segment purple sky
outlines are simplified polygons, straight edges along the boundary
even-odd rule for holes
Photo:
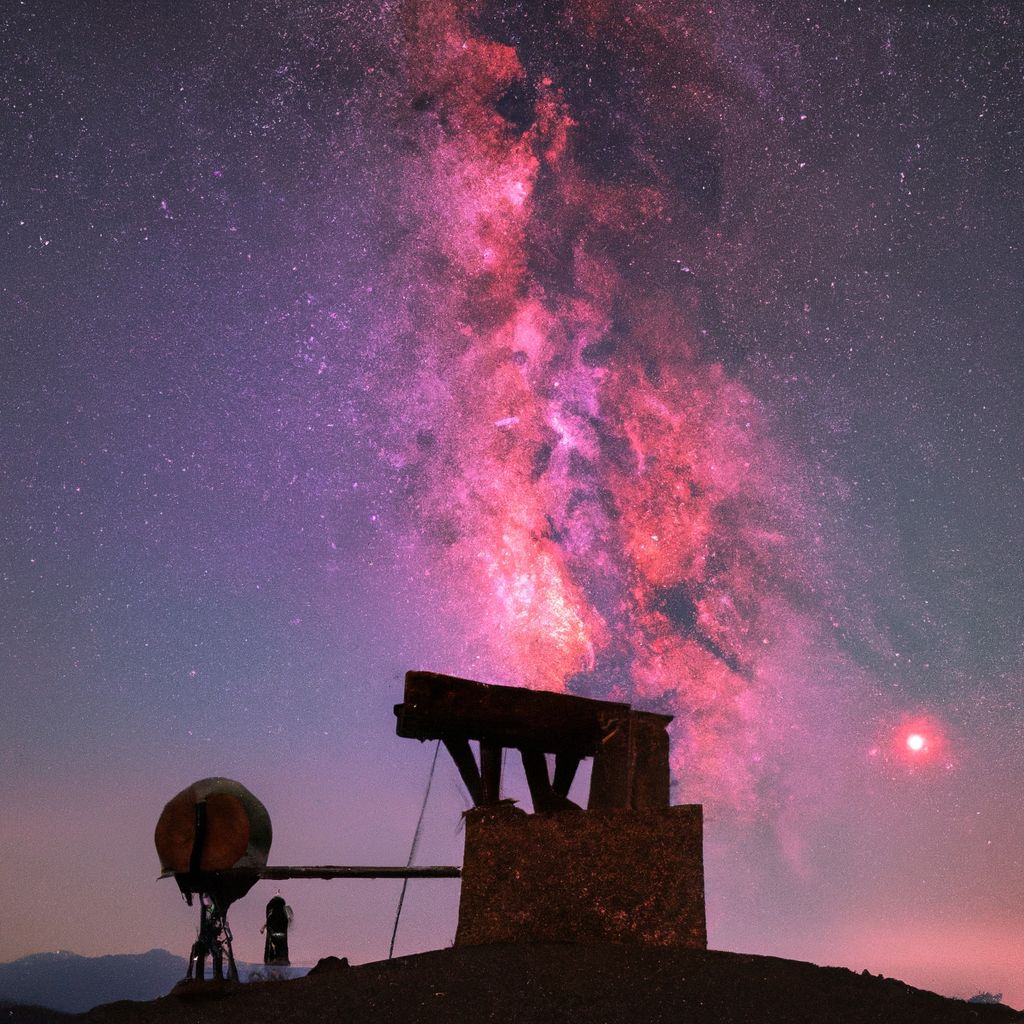
[[[704,801],[710,944],[880,972],[955,996],[988,989],[1024,1006],[1021,766],[1022,213],[1024,22],[1013,4],[799,2],[483,4],[472,18],[440,1],[424,6],[250,3],[17,7],[0,15],[3,175],[0,185],[0,492],[1,890],[16,894],[0,943],[0,960],[56,947],[91,954],[164,947],[187,952],[195,921],[159,873],[151,832],[163,803],[193,779],[221,773],[247,784],[272,813],[275,863],[404,863],[432,750],[394,736],[392,710],[408,667],[625,699],[673,714],[677,800]],[[398,894],[395,882],[303,882],[282,887],[295,910],[294,959],[384,957]],[[457,882],[412,885],[397,947],[404,952],[447,945],[454,936]],[[454,768],[442,757],[419,854],[423,863],[459,863],[464,795]],[[259,960],[264,884],[231,912],[240,957]]]

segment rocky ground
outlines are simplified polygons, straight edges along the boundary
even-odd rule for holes
[[[748,1024],[819,1022],[831,1024],[959,1024],[1024,1020],[1024,1015],[1002,1006],[969,1004],[915,989],[895,980],[781,959],[712,951],[704,952],[609,945],[498,945],[455,948],[353,967],[326,960],[306,978],[255,983],[228,990],[192,985],[151,1003],[120,1002],[96,1008],[84,1016],[32,1014],[28,1007],[0,1013],[0,1021],[39,1024],[61,1021],[83,1024],[335,1024],[513,1022],[517,1024]]]

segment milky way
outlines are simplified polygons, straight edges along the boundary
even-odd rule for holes
[[[701,12],[674,13],[675,36],[666,37],[667,8],[624,14],[611,6],[488,6],[471,16],[458,4],[410,4],[406,13],[405,131],[410,151],[399,172],[410,208],[408,237],[390,272],[391,296],[376,332],[386,378],[374,381],[375,391],[391,394],[389,456],[400,474],[423,558],[471,604],[504,682],[631,700],[676,714],[674,758],[695,791],[740,803],[750,800],[763,745],[766,698],[796,698],[800,679],[779,682],[766,666],[769,648],[793,642],[792,619],[810,614],[815,543],[798,469],[775,442],[759,401],[714,358],[701,278],[716,240],[723,184],[720,136],[732,98],[706,55],[713,46]]]
[[[1020,987],[1022,670],[1022,216],[1024,25],[1017,5],[786,0],[349,3],[230,0],[142,5],[55,3],[2,10],[0,249],[0,673],[7,697],[0,721],[0,887],[22,895],[8,907],[0,958],[56,947],[95,953],[190,944],[192,920],[153,878],[152,823],[168,797],[199,776],[235,775],[270,808],[282,862],[402,863],[422,796],[423,748],[396,739],[391,711],[409,667],[612,698],[673,714],[674,800],[705,803],[709,928],[712,945],[871,969],[955,994]],[[394,907],[389,891],[308,887],[288,892],[298,919],[296,957],[385,955]],[[461,857],[461,782],[442,758],[421,854],[441,864]],[[400,949],[430,949],[451,940],[456,893],[426,887],[409,891]],[[259,957],[259,898],[233,920],[240,954]]]

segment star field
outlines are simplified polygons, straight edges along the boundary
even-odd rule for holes
[[[995,990],[1022,1006],[1021,887],[1022,329],[1024,22],[1013,4],[787,2],[437,3],[311,4],[17,5],[0,14],[3,181],[0,191],[0,431],[3,440],[0,581],[2,887],[22,894],[0,946],[4,959],[59,946],[93,954],[190,943],[191,918],[156,876],[151,830],[164,800],[194,779],[220,773],[242,780],[271,810],[277,863],[401,863],[406,855],[430,752],[394,737],[391,712],[406,667],[621,699],[672,714],[675,799],[705,802],[711,945],[870,969],[957,996]],[[295,958],[384,956],[397,892],[387,883],[294,883]],[[451,941],[456,897],[450,882],[412,886],[398,946],[423,950]],[[420,858],[457,863],[463,799],[456,774],[442,772]],[[258,893],[232,911],[240,956],[258,956]]]

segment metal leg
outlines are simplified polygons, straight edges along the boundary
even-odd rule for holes
[[[203,966],[200,956],[201,950],[200,944],[197,940],[192,946],[187,969],[186,980],[192,981],[196,976],[198,967],[198,980],[202,980]]]
[[[227,922],[226,913],[220,917],[220,930],[223,936],[223,947],[226,954],[227,962],[227,979],[232,982],[239,982],[239,977],[237,968],[233,954],[232,939],[233,937]]]

